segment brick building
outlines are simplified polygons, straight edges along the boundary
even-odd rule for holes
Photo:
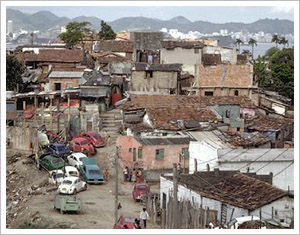
[[[204,64],[198,65],[199,80],[198,81],[198,91],[201,96],[247,96],[251,98],[252,90],[257,87],[253,82],[253,67],[250,63],[242,64],[223,64],[219,63],[211,64],[206,64],[204,60]]]
[[[78,87],[81,83],[81,79],[84,72],[82,71],[53,71],[49,74],[48,79],[49,77],[49,86],[50,90],[63,90],[67,88],[76,87]]]

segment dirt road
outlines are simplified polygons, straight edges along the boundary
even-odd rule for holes
[[[47,184],[47,171],[39,171],[34,164],[23,164],[22,161],[28,161],[24,154],[15,162],[8,164],[7,171],[11,173],[12,169],[24,178],[15,186],[14,182],[9,184],[9,190],[8,201],[10,201],[10,211],[7,215],[7,226],[10,228],[16,228],[25,223],[33,223],[43,224],[51,227],[64,226],[71,228],[90,229],[109,229],[113,227],[114,223],[114,178],[115,180],[113,162],[115,150],[113,145],[98,149],[96,157],[102,169],[108,168],[112,175],[108,183],[103,185],[88,185],[88,191],[80,192],[79,195],[83,203],[83,210],[81,214],[61,214],[53,208],[53,201],[56,193],[53,189],[53,186]],[[126,213],[138,217],[140,211],[143,205],[132,200],[132,183],[124,183],[120,179],[119,188],[119,200],[122,206],[118,214]],[[11,202],[18,200],[14,197],[16,192],[19,192],[20,198],[18,203],[19,209]],[[159,228],[157,225],[153,225],[150,221],[147,228]],[[8,152],[8,160],[14,153]],[[34,185],[33,190],[29,190]],[[27,198],[23,202],[22,198]],[[10,178],[14,179],[13,174]],[[14,216],[15,211],[18,213]]]

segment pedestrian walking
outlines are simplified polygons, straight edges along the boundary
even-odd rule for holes
[[[146,208],[143,208],[141,212],[140,213],[140,221],[143,221],[143,226],[146,230],[147,220],[149,216],[148,211],[147,213]]]
[[[136,180],[136,171],[137,170],[133,169],[132,174],[132,182],[134,182],[135,184]]]
[[[128,176],[129,170],[127,166],[126,166],[123,171],[124,176],[124,180],[125,182],[128,181]]]

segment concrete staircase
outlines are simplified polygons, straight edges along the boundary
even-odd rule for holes
[[[102,126],[103,128],[99,131],[102,133],[107,137],[109,137],[108,145],[114,145],[116,142],[117,138],[120,134],[120,130],[122,126],[122,119],[121,110],[119,109],[114,109],[112,110],[100,113],[100,118],[102,121]]]

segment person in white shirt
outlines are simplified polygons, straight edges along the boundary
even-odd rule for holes
[[[144,228],[146,229],[146,223],[149,216],[148,211],[147,213],[146,208],[143,208],[141,212],[140,213],[140,221],[143,221]]]

